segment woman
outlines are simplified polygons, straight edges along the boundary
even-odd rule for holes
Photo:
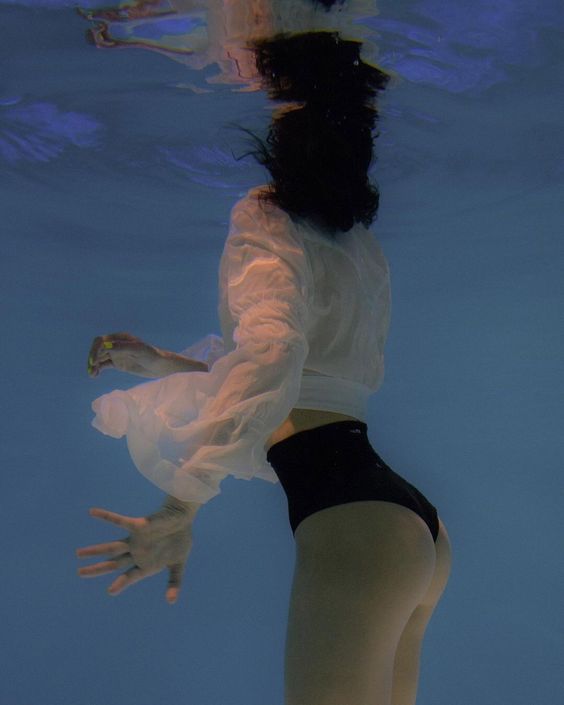
[[[223,339],[211,335],[180,355],[159,350],[125,333],[96,338],[88,362],[92,376],[107,366],[161,379],[101,397],[93,403],[96,428],[116,437],[126,434],[131,455],[139,470],[169,494],[161,510],[147,518],[129,518],[99,509],[91,512],[130,531],[126,539],[79,550],[79,556],[110,554],[113,559],[79,571],[85,577],[127,567],[109,589],[114,593],[166,567],[170,574],[167,598],[175,602],[191,542],[190,527],[198,507],[216,494],[225,475],[280,481],[287,495],[290,524],[296,541],[296,560],[290,605],[285,658],[285,705],[413,705],[416,696],[420,650],[425,628],[448,580],[451,543],[433,505],[414,487],[390,469],[369,444],[365,419],[368,396],[378,389],[383,377],[383,350],[388,329],[390,305],[389,268],[379,245],[368,228],[378,209],[378,192],[366,178],[372,155],[372,131],[378,115],[371,101],[385,86],[389,77],[360,59],[360,45],[325,31],[253,42],[257,65],[272,100],[294,101],[275,118],[266,144],[259,140],[255,157],[271,171],[271,186],[255,188],[232,209],[230,230],[220,264],[220,317]]]

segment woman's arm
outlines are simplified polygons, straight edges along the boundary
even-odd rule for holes
[[[96,337],[91,345],[88,361],[88,374],[93,377],[97,376],[104,367],[109,367],[150,379],[164,377],[179,372],[205,372],[209,370],[207,363],[170,351],[161,349],[147,343],[127,332],[120,332]]]
[[[127,437],[128,450],[138,470],[160,489],[184,502],[206,503],[220,492],[220,484],[228,474],[243,479],[259,478],[274,483],[279,480],[267,461],[264,445],[268,437],[287,417],[299,396],[303,368],[308,352],[308,332],[313,275],[303,241],[286,214],[263,214],[258,204],[252,205],[246,200],[234,208],[230,230],[220,262],[220,319],[230,340],[224,345],[219,336],[210,335],[200,342],[180,351],[180,355],[209,364],[209,372],[204,374],[177,374],[124,390],[115,390],[94,400],[92,408],[96,415],[91,424],[99,431],[114,438]]]
[[[155,348],[159,356],[155,361],[154,365],[151,369],[151,373],[145,376],[153,378],[164,377],[179,372],[190,372],[195,371],[208,372],[208,366],[206,363],[191,359],[174,352]]]
[[[190,501],[183,501],[169,494],[165,498],[161,507],[158,513],[160,515],[166,515],[174,518],[175,516],[181,527],[184,524],[191,524],[202,505],[198,503]]]

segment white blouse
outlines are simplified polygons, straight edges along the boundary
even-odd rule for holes
[[[275,483],[279,480],[266,459],[265,442],[294,408],[330,410],[365,419],[367,399],[383,382],[384,348],[390,321],[390,279],[388,263],[372,231],[359,224],[332,239],[304,222],[292,220],[287,213],[273,205],[259,203],[257,196],[262,187],[255,187],[232,208],[229,232],[219,265],[219,316],[222,338],[212,333],[183,351],[182,355],[208,363],[209,372],[181,372],[100,396],[91,403],[96,415],[91,425],[116,439],[126,435],[129,452],[138,470],[161,489],[183,501],[204,503],[220,492],[219,483],[228,475],[247,480],[256,477]]]

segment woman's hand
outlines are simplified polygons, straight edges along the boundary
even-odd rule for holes
[[[130,532],[128,536],[122,539],[77,549],[76,554],[79,558],[106,554],[110,559],[79,569],[78,574],[82,577],[94,577],[124,568],[129,568],[115,580],[108,589],[108,594],[117,595],[131,585],[166,568],[169,572],[166,600],[172,605],[177,600],[186,563],[192,547],[192,515],[165,507],[149,517],[128,517],[107,510],[96,508],[90,509],[90,515],[112,523]]]
[[[88,365],[88,374],[92,377],[96,377],[105,367],[113,367],[119,370],[145,377],[154,377],[159,376],[156,371],[158,364],[161,359],[161,351],[157,348],[126,332],[120,332],[96,337],[93,341],[89,352]]]

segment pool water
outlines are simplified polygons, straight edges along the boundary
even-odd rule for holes
[[[283,701],[283,641],[294,553],[282,489],[275,485],[226,479],[220,494],[201,511],[179,604],[166,605],[164,575],[153,577],[111,600],[105,593],[110,577],[85,582],[76,576],[75,548],[118,537],[87,514],[92,505],[138,517],[155,510],[163,495],[135,471],[124,443],[103,436],[91,427],[93,398],[140,381],[111,369],[91,380],[86,373],[88,348],[95,335],[126,330],[160,347],[178,351],[218,329],[217,274],[231,207],[250,187],[267,181],[267,173],[249,157],[234,123],[265,132],[272,112],[240,41],[257,30],[256,2],[237,15],[237,3],[162,0],[116,5],[43,0],[0,1],[2,26],[0,100],[0,246],[4,407],[2,454],[4,526],[8,528],[0,604],[4,605],[2,704],[149,705],[171,701],[202,705],[280,705]],[[477,702],[554,703],[557,671],[552,664],[562,652],[556,618],[559,496],[562,450],[562,349],[564,153],[564,17],[561,2],[402,0],[358,3],[338,22],[365,43],[365,54],[395,77],[382,98],[377,157],[370,174],[380,187],[380,210],[372,228],[391,264],[393,305],[384,385],[371,400],[369,426],[372,445],[439,507],[454,545],[454,572],[435,624],[428,630],[420,703],[473,705]],[[302,16],[278,0],[272,26],[295,29]]]

